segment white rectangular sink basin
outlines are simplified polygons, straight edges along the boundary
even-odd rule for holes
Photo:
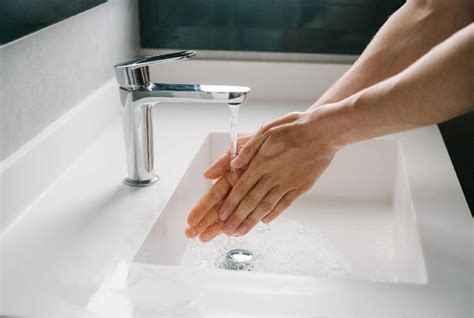
[[[229,136],[225,133],[211,133],[200,148],[134,259],[135,262],[166,266],[210,268],[233,275],[234,271],[222,269],[225,254],[229,249],[242,248],[252,251],[254,259],[249,269],[256,272],[267,272],[285,275],[296,275],[421,284],[426,283],[427,276],[402,155],[398,140],[373,140],[352,145],[338,152],[330,166],[311,190],[301,197],[278,219],[268,228],[263,224],[258,226],[245,237],[229,239],[223,235],[206,244],[187,239],[184,235],[187,216],[191,208],[212,183],[204,179],[202,173],[209,164],[229,147]]]

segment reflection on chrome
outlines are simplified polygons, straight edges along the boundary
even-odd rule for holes
[[[147,186],[156,183],[159,179],[154,170],[154,155],[152,109],[155,104],[162,102],[185,103],[219,103],[233,105],[241,105],[245,100],[247,95],[250,91],[249,87],[187,84],[167,84],[151,82],[149,67],[155,64],[188,59],[196,55],[196,51],[183,51],[175,53],[140,58],[118,64],[114,66],[117,80],[120,85],[120,95],[123,108],[123,124],[127,161],[128,175],[124,183],[133,186]]]

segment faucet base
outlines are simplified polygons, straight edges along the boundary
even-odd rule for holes
[[[136,187],[146,187],[154,184],[158,182],[159,180],[159,178],[156,174],[155,177],[151,179],[147,180],[132,180],[134,179],[126,178],[124,179],[124,183],[129,186]]]

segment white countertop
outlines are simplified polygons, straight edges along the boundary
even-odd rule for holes
[[[125,158],[119,106],[111,124],[104,128],[97,138],[43,194],[40,198],[11,224],[1,236],[1,314],[59,316],[85,315],[128,316],[175,314],[188,314],[192,316],[218,315],[220,311],[245,312],[245,302],[260,302],[261,313],[284,314],[288,312],[304,315],[364,316],[377,315],[389,316],[416,315],[432,317],[434,313],[448,317],[469,317],[472,313],[472,240],[472,221],[458,181],[437,127],[433,126],[387,137],[402,142],[408,172],[411,176],[410,184],[429,280],[428,285],[415,285],[320,279],[314,280],[298,277],[274,279],[276,275],[264,274],[254,279],[266,288],[239,286],[237,278],[234,291],[204,288],[191,273],[177,273],[178,269],[158,270],[151,266],[130,263],[208,132],[229,130],[228,108],[222,105],[168,104],[154,108],[155,132],[155,159],[160,182],[148,188],[132,188],[121,183],[125,173]],[[251,132],[267,121],[291,111],[304,110],[308,104],[301,102],[249,102],[240,108],[239,132]],[[111,94],[117,100],[113,85],[103,88],[103,94]],[[274,292],[268,293],[266,287],[272,287]],[[272,285],[278,282],[286,285]]]

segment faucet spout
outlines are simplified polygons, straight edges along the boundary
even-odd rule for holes
[[[136,90],[131,91],[126,89],[121,89],[122,100],[131,92],[133,92],[132,101],[135,102],[139,101],[142,103],[153,104],[161,102],[182,103],[214,103],[237,104],[242,104],[245,100],[247,95],[250,91],[250,88],[238,86],[210,85],[188,84],[174,84],[152,83],[147,86]]]
[[[153,108],[156,104],[165,102],[170,103],[218,103],[234,105],[242,104],[250,90],[248,87],[204,85],[188,84],[165,84],[153,83],[145,87],[140,87],[139,89],[131,90],[120,87],[121,98],[123,109],[123,125],[126,150],[128,175],[125,181],[126,185],[143,187],[156,183],[159,179],[154,170],[154,153],[153,130],[152,112]]]
[[[153,106],[161,102],[182,103],[219,103],[233,105],[242,104],[250,91],[249,87],[188,84],[164,84],[151,82],[149,66],[166,62],[189,59],[195,55],[196,51],[185,51],[170,54],[140,58],[115,65],[116,77],[118,81],[123,113],[123,123],[128,175],[124,182],[128,185],[142,187],[156,183],[159,179],[154,170],[154,151],[152,114]]]
[[[250,88],[246,87],[232,86],[223,86],[188,84],[167,84],[151,83],[150,85],[132,90],[120,87],[121,98],[123,109],[123,123],[127,162],[128,175],[124,182],[128,185],[141,187],[151,185],[157,182],[159,178],[154,171],[154,153],[153,130],[152,112],[153,108],[156,104],[165,102],[170,103],[218,103],[234,105],[242,104],[245,100]]]

